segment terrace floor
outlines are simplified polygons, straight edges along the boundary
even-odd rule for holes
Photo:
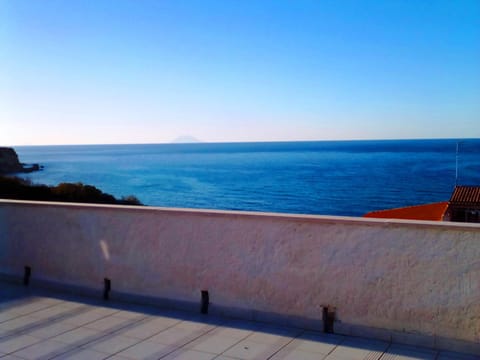
[[[304,360],[316,359],[329,360],[398,360],[402,359],[461,360],[474,360],[476,356],[434,350],[360,338],[319,333],[295,328],[288,328],[259,323],[221,318],[178,311],[164,310],[153,307],[99,300],[29,288],[0,281],[0,359],[118,359],[190,359],[194,360],[219,359],[281,359]]]

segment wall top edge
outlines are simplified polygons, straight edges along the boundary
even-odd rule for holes
[[[395,219],[371,218],[325,215],[298,214],[248,211],[205,209],[143,206],[99,204],[57,202],[1,199],[0,200],[0,207],[13,205],[38,207],[37,206],[60,208],[79,209],[87,209],[96,210],[109,209],[117,211],[125,211],[146,212],[151,213],[160,212],[171,214],[195,214],[216,217],[228,216],[243,217],[258,217],[274,219],[295,220],[337,224],[367,225],[377,226],[382,225],[392,227],[399,226],[430,227],[456,230],[457,229],[480,230],[480,224],[452,222]]]

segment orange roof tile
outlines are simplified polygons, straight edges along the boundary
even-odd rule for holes
[[[448,207],[448,202],[438,202],[429,204],[406,207],[393,209],[383,210],[370,212],[364,215],[364,217],[373,218],[406,219],[413,220],[419,220],[442,221],[444,214]]]
[[[476,205],[476,206],[480,205],[480,186],[456,186],[452,195],[449,202],[453,205],[458,205],[469,206]]]

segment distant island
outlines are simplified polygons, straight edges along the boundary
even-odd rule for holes
[[[130,205],[144,205],[134,196],[129,196],[118,199],[112,195],[105,193],[93,186],[80,183],[62,183],[56,186],[51,186],[35,184],[28,180],[15,176],[20,173],[27,173],[43,169],[43,166],[37,164],[27,165],[20,162],[17,154],[13,148],[4,147],[0,147],[0,198],[6,199],[48,201],[65,202],[90,203]]]
[[[201,143],[202,141],[192,136],[188,135],[182,135],[173,140],[172,143]]]

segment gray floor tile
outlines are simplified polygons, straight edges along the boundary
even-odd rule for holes
[[[270,325],[264,325],[259,328],[257,332],[260,332],[282,336],[294,337],[298,336],[304,332],[302,329],[295,328],[291,327],[280,326]]]
[[[20,315],[26,315],[43,309],[53,306],[50,304],[45,303],[41,302],[37,302],[33,301],[31,303],[12,308],[11,311]]]
[[[392,344],[387,351],[382,359],[389,360],[435,360],[438,352],[433,350],[417,347],[406,345]]]
[[[29,314],[29,316],[40,319],[48,319],[53,317],[57,317],[61,315],[67,315],[70,313],[70,309],[67,309],[63,307],[56,305],[55,306],[49,307]]]
[[[0,310],[0,323],[7,321],[7,320],[11,320],[20,316],[22,316],[21,315],[15,312],[8,310],[3,310],[5,311]]]
[[[174,353],[164,358],[166,360],[174,360],[172,359],[179,360],[209,360],[214,359],[217,355],[205,353],[193,350],[181,350],[179,351]]]
[[[106,332],[110,332],[115,331],[131,323],[132,321],[128,319],[113,316],[111,315],[89,323],[84,325],[85,328],[87,328]]]
[[[48,339],[69,331],[75,329],[76,327],[75,325],[63,323],[55,323],[48,325],[33,329],[27,332],[26,334],[42,339]]]
[[[161,332],[163,329],[151,326],[145,325],[136,325],[138,326],[130,327],[128,330],[122,331],[122,335],[140,340],[144,340],[148,339]]]
[[[157,319],[148,318],[147,320],[136,323],[124,331],[122,331],[122,335],[135,338],[144,340],[149,338],[173,326],[180,321],[178,320],[161,318]]]
[[[323,356],[323,360],[351,360],[352,358],[350,357],[338,356],[331,354],[327,355],[320,355]],[[378,360],[383,360],[383,358],[379,358],[377,354],[371,354],[368,356],[366,356],[361,359],[368,360],[375,360],[380,359]]]
[[[120,335],[111,335],[88,344],[83,347],[93,350],[109,354],[115,354],[120,352],[140,342],[136,339],[130,338]]]
[[[127,349],[120,352],[116,355],[122,356],[126,358],[133,359],[153,359],[151,360],[158,359],[162,356],[167,354],[173,350],[171,347],[158,343],[151,342],[147,341],[143,341],[132,346]]]
[[[42,341],[39,339],[31,336],[25,335],[19,335],[5,340],[0,340],[0,353],[9,354],[21,349]]]
[[[277,354],[276,354],[270,359],[275,360],[322,360],[326,355],[316,352],[309,352],[296,349],[294,349],[294,350],[286,352],[281,352]]]
[[[321,359],[325,357],[334,350],[339,343],[343,340],[342,336],[311,332],[307,332],[292,341],[279,351],[272,359],[294,359],[297,357],[308,359],[310,358]]]
[[[53,305],[57,305],[61,303],[62,303],[63,300],[52,297],[42,297],[38,299],[37,302],[40,302],[44,304]]]
[[[5,332],[3,331],[10,332],[14,332],[21,331],[30,326],[39,322],[39,319],[29,316],[25,315],[11,320],[6,321],[0,324],[0,331]]]
[[[330,354],[325,357],[326,360],[379,360],[382,356],[384,352],[374,351],[368,351],[364,349],[357,349],[352,348],[348,349],[342,349],[339,351],[335,350]]]
[[[78,326],[82,326],[101,319],[109,315],[102,312],[97,311],[93,309],[89,311],[72,317],[67,318],[61,321],[68,324],[72,324]]]
[[[344,337],[337,335],[320,333],[310,332],[306,332],[293,341],[292,344],[295,348],[299,350],[319,353],[323,354],[327,354],[333,351],[337,345],[344,341]]]
[[[221,326],[213,330],[212,333],[219,336],[230,337],[232,338],[241,340],[247,337],[252,334],[253,334],[253,330],[237,328],[233,327]]]
[[[362,349],[366,349],[374,351],[379,351],[384,352],[390,345],[389,343],[384,341],[378,340],[361,338],[357,337],[345,337],[339,346],[348,347],[352,347]]]
[[[149,337],[149,341],[156,342],[166,345],[172,345],[181,346],[186,344],[194,340],[198,337],[202,335],[202,333],[200,330],[196,331],[190,330],[185,329],[174,326],[165,330],[150,338]]]
[[[132,311],[122,310],[115,313],[114,316],[119,317],[126,319],[132,319],[132,320],[136,319],[140,319],[145,317],[147,316],[143,313]]]
[[[190,321],[186,320],[182,321],[175,325],[176,328],[178,328],[193,331],[203,330],[206,331],[214,327],[210,325],[207,325],[204,323],[194,321]]]
[[[241,341],[240,339],[239,339],[217,335],[213,336],[202,336],[186,346],[187,348],[198,351],[216,354],[220,354]]]
[[[75,348],[75,349],[58,357],[55,357],[54,360],[99,360],[108,358],[110,359],[108,354],[103,353],[88,349]]]
[[[224,355],[235,358],[248,360],[251,359],[266,359],[282,348],[280,347],[269,344],[261,343],[256,342],[247,340],[242,340],[223,354]]]
[[[73,301],[62,301],[55,306],[70,310],[76,309],[80,307],[85,307],[93,309],[95,307],[88,305]]]
[[[96,330],[80,327],[75,329],[51,338],[51,340],[73,345],[80,346],[97,339],[100,337],[105,335],[105,333]]]
[[[362,360],[366,359],[371,360],[375,360],[380,359],[386,349],[388,348],[389,344],[385,342],[379,341],[356,338],[345,338],[345,340],[332,351],[326,358],[328,360],[338,359],[336,358],[347,360]]]
[[[70,350],[71,346],[63,343],[47,340],[45,340],[40,342],[33,345],[27,347],[14,353],[13,355],[18,356],[22,358],[30,360],[41,359],[50,359],[56,355],[64,353]]]
[[[175,318],[160,316],[151,316],[145,320],[146,322],[147,323],[153,326],[160,328],[167,328],[176,325],[180,324],[182,320]]]
[[[286,344],[292,340],[292,338],[288,336],[261,332],[254,332],[254,333],[250,335],[245,339],[247,340],[256,342],[260,343],[271,344],[281,344],[285,345]]]

